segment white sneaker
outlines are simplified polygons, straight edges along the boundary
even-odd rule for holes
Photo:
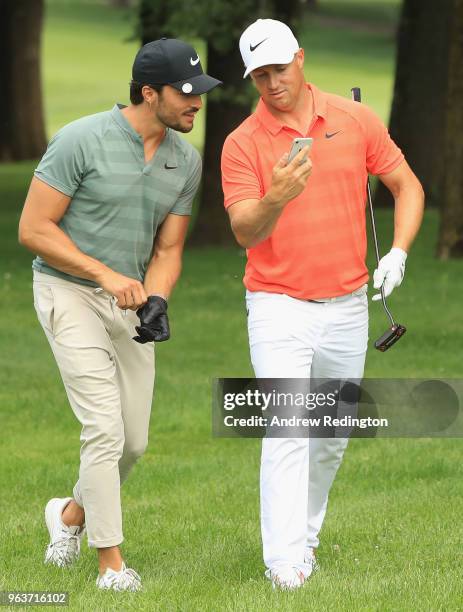
[[[62,518],[62,513],[64,508],[73,498],[69,497],[67,498],[53,498],[47,504],[45,510],[45,520],[50,536],[50,541],[46,550],[44,564],[52,564],[61,567],[68,567],[78,559],[80,552],[80,546],[82,538],[85,532],[85,526],[68,526],[63,523]]]
[[[304,563],[311,563],[312,568],[310,572],[314,572],[319,570],[319,565],[317,561],[315,556],[314,549],[311,547],[307,547],[305,553],[304,559]]]
[[[272,585],[273,589],[292,590],[302,587],[306,579],[304,576],[303,572],[294,567],[288,567],[277,571],[269,569],[265,570],[265,576],[272,581]]]
[[[101,589],[112,589],[116,591],[137,591],[141,589],[141,577],[132,569],[127,567],[123,561],[121,571],[116,571],[110,568],[106,569],[105,573],[97,578],[96,583],[97,587]]]

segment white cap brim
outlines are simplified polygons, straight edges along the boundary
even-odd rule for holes
[[[285,54],[280,50],[275,52],[274,54],[264,53],[257,55],[253,60],[247,67],[245,72],[242,78],[245,78],[254,70],[263,66],[269,65],[280,64],[288,64],[292,62],[295,54],[298,50],[298,49],[292,51],[288,50]]]

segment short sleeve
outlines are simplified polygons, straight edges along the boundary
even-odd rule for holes
[[[249,156],[249,147],[246,147],[245,143],[239,145],[237,137],[230,135],[226,140],[223,147],[221,161],[222,183],[222,187],[224,194],[224,206],[227,208],[236,202],[248,199],[261,199],[264,194],[258,175]]]
[[[196,149],[193,149],[189,164],[190,166],[190,170],[183,189],[170,213],[180,215],[191,215],[192,208],[192,204],[200,183],[202,171],[202,161],[200,156]]]
[[[50,141],[46,151],[34,173],[36,177],[51,186],[68,196],[72,198],[79,186],[83,178],[85,171],[84,157],[83,148],[80,135],[75,127],[71,124],[61,129]]]
[[[368,172],[375,175],[385,174],[390,172],[396,168],[404,159],[404,155],[400,149],[391,138],[386,127],[378,116],[370,109],[366,105],[362,105],[362,121],[366,134],[367,141],[366,158],[366,164]]]

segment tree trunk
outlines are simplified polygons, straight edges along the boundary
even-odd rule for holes
[[[296,38],[299,36],[300,19],[302,14],[303,5],[301,0],[273,0],[273,18],[283,22],[291,28]]]
[[[225,53],[217,51],[209,42],[207,47],[208,59],[208,73],[221,79],[225,83],[208,94],[207,103],[206,128],[203,161],[203,172],[202,189],[198,216],[189,242],[195,246],[212,245],[231,245],[236,243],[231,230],[228,216],[224,208],[220,166],[222,146],[227,135],[241,123],[251,113],[251,100],[248,94],[248,83],[242,77],[244,70],[238,45],[234,45],[231,51]],[[243,101],[236,101],[240,93]]]
[[[442,153],[444,142],[445,120],[443,110],[445,103],[447,73],[445,69],[448,57],[448,30],[451,17],[452,0],[443,2],[415,0],[404,0],[398,33],[398,43],[394,92],[390,121],[390,133],[395,142],[400,146],[413,170],[423,184],[427,199],[427,204],[437,205],[441,197],[443,172]],[[390,193],[380,182],[375,195],[375,206],[388,206],[394,202]]]
[[[447,89],[446,120],[443,155],[443,191],[442,195],[440,227],[437,254],[438,258],[445,260],[451,257],[463,257],[463,0],[452,0],[453,10],[449,40],[448,83]]]
[[[42,155],[46,147],[46,139],[43,114],[40,61],[40,47],[43,12],[43,0],[7,0],[3,3],[0,24],[0,80],[2,91],[0,98],[0,161],[15,161],[38,158]]]

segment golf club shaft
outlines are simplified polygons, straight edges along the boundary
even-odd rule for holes
[[[377,263],[379,266],[380,257],[376,229],[374,213],[371,192],[369,177],[367,175],[367,193],[369,205],[370,217],[376,257]],[[380,290],[383,306],[393,326],[395,325],[394,319],[387,306],[384,291],[383,285],[382,284]],[[359,87],[355,87],[351,89],[353,100],[356,101],[361,102],[361,91]]]

